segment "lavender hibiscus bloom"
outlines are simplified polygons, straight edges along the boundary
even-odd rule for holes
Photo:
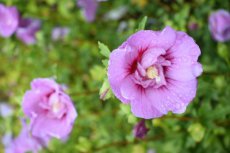
[[[9,7],[5,6],[2,4],[0,4],[0,35],[3,37],[10,37],[16,30],[18,26],[19,18],[19,14],[16,8],[17,7]]]
[[[31,132],[33,136],[40,137],[54,137],[60,139],[64,139],[68,136],[71,131],[76,117],[77,117],[77,113],[72,102],[70,98],[63,90],[61,86],[51,79],[45,78],[41,78],[37,79],[34,79],[31,84],[31,90],[27,91],[24,96],[22,105],[24,113],[31,119]]]
[[[230,13],[224,10],[218,10],[210,15],[209,20],[209,28],[214,39],[218,41],[222,42],[230,40]]]
[[[28,18],[21,18],[20,21],[19,26],[16,32],[16,34],[17,38],[18,38],[26,44],[32,44],[36,43],[36,33],[40,30],[41,22],[40,20]]]
[[[173,30],[171,27],[167,27],[162,31],[141,30],[129,37],[119,48],[114,50],[110,55],[108,70],[108,77],[111,88],[116,97],[126,104],[130,104],[132,113],[138,117],[148,119],[160,117],[166,114],[170,111],[174,113],[183,113],[186,109],[187,105],[192,101],[196,94],[197,84],[197,78],[202,72],[202,66],[197,61],[200,54],[200,50],[199,47],[190,36],[183,32]]]

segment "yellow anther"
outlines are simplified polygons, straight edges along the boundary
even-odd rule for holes
[[[158,72],[156,68],[152,66],[151,66],[147,68],[146,73],[147,78],[152,79],[156,78],[157,76],[158,78]]]

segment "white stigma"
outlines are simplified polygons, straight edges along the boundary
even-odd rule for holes
[[[159,84],[161,82],[161,78],[158,76],[157,75],[156,79],[155,79],[157,84]]]

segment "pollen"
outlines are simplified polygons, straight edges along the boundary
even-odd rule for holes
[[[151,66],[147,68],[146,73],[147,78],[152,79],[159,77],[158,76],[158,70],[153,66]]]

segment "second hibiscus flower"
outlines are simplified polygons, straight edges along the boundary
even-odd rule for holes
[[[167,26],[164,30],[160,31],[143,30],[136,33],[129,37],[127,41],[123,43],[120,47],[112,52],[110,56],[108,71],[108,77],[112,90],[116,97],[124,103],[131,105],[131,111],[135,116],[147,119],[160,117],[170,111],[174,113],[183,113],[186,109],[187,105],[192,101],[195,96],[197,87],[197,82],[196,78],[202,73],[202,66],[197,61],[200,54],[199,46],[195,43],[193,39],[184,32],[176,31]]]
[[[64,139],[67,138],[72,129],[75,120],[77,116],[77,113],[72,102],[70,98],[64,91],[61,86],[51,79],[45,78],[40,78],[38,79],[34,79],[31,84],[31,90],[27,91],[25,95],[24,95],[22,107],[24,112],[31,120],[30,126],[32,135],[40,138],[53,137],[60,139]]]

